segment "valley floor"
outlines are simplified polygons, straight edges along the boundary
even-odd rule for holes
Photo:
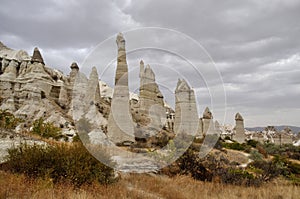
[[[288,198],[290,199],[299,197],[300,193],[300,187],[294,186],[289,184],[285,181],[279,179],[271,183],[266,184],[258,188],[256,187],[250,187],[223,185],[216,182],[214,183],[196,181],[187,176],[179,176],[172,178],[160,176],[141,174],[129,174],[123,175],[119,181],[113,184],[105,186],[96,184],[83,186],[81,189],[75,189],[70,185],[64,184],[58,185],[54,185],[51,180],[28,180],[22,175],[16,175],[0,171],[0,198],[58,198],[56,199],[65,198],[91,199],[96,198],[116,198],[120,199],[125,198],[129,198],[133,199],[138,198],[142,199],[163,198],[177,199],[186,198],[212,198],[231,199],[240,198],[238,199],[251,198],[263,199],[272,198]]]

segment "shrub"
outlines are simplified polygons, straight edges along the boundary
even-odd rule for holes
[[[6,110],[1,110],[0,108],[0,128],[11,129],[15,129],[17,125],[21,122],[22,122],[21,119],[17,118],[11,113]]]
[[[42,137],[47,138],[52,138],[56,140],[62,139],[67,140],[67,137],[61,133],[61,129],[58,127],[54,126],[54,124],[49,122],[47,122],[45,123],[42,118],[39,119],[34,121],[33,124],[32,133],[39,135]]]
[[[256,150],[252,150],[250,153],[250,158],[255,161],[258,161],[263,160],[263,155]]]
[[[246,149],[245,148],[246,145],[238,143],[239,142],[235,142],[233,143],[222,143],[222,145],[224,148],[236,150],[242,151]]]
[[[259,143],[258,141],[254,140],[248,140],[247,143],[247,145],[252,146],[250,147],[256,148]]]
[[[76,187],[86,183],[91,183],[95,181],[106,184],[113,182],[113,169],[100,162],[88,152],[86,148],[80,143],[76,143],[72,145],[62,144],[50,146],[42,145],[36,145],[30,146],[23,144],[18,147],[14,148],[8,150],[9,155],[7,156],[6,169],[15,173],[22,173],[30,177],[37,178],[48,178],[52,179],[54,183],[61,182],[66,182],[74,184]],[[110,161],[106,154],[101,154],[107,158],[107,162]]]

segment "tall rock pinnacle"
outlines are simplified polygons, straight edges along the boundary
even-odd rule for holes
[[[118,48],[117,67],[115,79],[115,85],[127,85],[128,87],[128,68],[126,59],[125,40],[122,33],[118,33],[116,41]]]
[[[199,121],[198,116],[196,103],[194,91],[190,87],[186,81],[184,79],[182,80],[178,79],[177,87],[175,91],[175,116],[174,127],[174,131],[176,134],[185,133],[191,135],[196,135],[198,129],[198,125]]]
[[[128,75],[128,68],[126,59],[125,42],[123,36],[120,32],[117,37],[116,41],[118,48],[118,53],[117,66],[115,80],[115,84],[113,96],[111,104],[111,109],[110,114],[108,120],[108,136],[112,142],[116,143],[122,143],[126,141],[135,142],[134,135],[134,129],[132,117],[130,110],[129,101]]]
[[[235,128],[235,134],[234,138],[237,142],[241,143],[245,142],[245,133],[244,124],[244,120],[240,113],[237,113],[235,116],[236,125]]]
[[[44,64],[44,61],[40,52],[38,48],[36,46],[34,49],[33,55],[31,60],[32,62],[36,62]]]

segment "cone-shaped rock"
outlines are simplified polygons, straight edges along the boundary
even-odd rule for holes
[[[203,114],[203,118],[206,119],[213,119],[212,113],[211,112],[209,108],[207,107],[206,106],[204,113]]]
[[[244,120],[240,113],[237,113],[235,116],[235,120],[238,121],[244,121]]]
[[[211,134],[214,128],[213,120],[213,116],[209,108],[207,106],[204,111],[202,120],[203,124],[202,125],[203,135],[206,135],[210,130],[209,134]]]
[[[76,62],[73,62],[70,67],[71,69],[70,76],[69,74],[70,80],[71,85],[73,85],[76,77],[78,73],[79,69],[79,68]]]
[[[126,58],[125,44],[125,40],[120,32],[117,37],[116,41],[118,48],[118,52],[117,67],[115,79],[115,86],[111,105],[111,109],[110,114],[108,120],[108,136],[111,141],[115,143],[123,143],[127,141],[133,142],[135,141],[134,136],[134,129],[133,122],[130,110],[129,99],[128,76],[128,68]]]
[[[86,93],[86,99],[89,104],[100,104],[100,100],[101,98],[100,93],[99,78],[98,73],[96,67],[93,67],[91,72],[90,75],[88,82],[88,87]]]
[[[235,140],[240,143],[246,142],[245,141],[245,133],[244,124],[244,120],[240,113],[237,113],[235,116],[236,125],[235,128],[235,133],[234,140]]]
[[[150,66],[148,64],[144,70],[142,70],[144,67],[142,60],[141,63],[140,70],[141,68],[140,75],[141,80],[140,83],[140,103],[141,109],[144,109],[146,114],[148,114],[149,109],[154,105],[159,105],[163,107],[164,107],[163,95],[162,94],[155,80],[155,75],[153,71]]]
[[[40,63],[44,64],[44,61],[40,52],[38,48],[36,46],[34,49],[33,55],[31,61],[34,62]]]
[[[123,37],[122,33],[118,33],[116,41],[118,48],[117,67],[115,79],[115,85],[121,85],[128,86],[128,68],[126,58],[125,44],[125,40]]]
[[[190,87],[185,80],[180,80],[179,78],[177,85],[177,87],[175,91],[175,115],[174,128],[174,132],[177,134],[183,133],[191,135],[196,135],[198,129],[198,125],[199,121],[198,116],[196,103],[194,91]]]

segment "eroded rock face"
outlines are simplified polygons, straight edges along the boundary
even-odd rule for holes
[[[116,42],[118,47],[117,67],[115,78],[115,85],[128,87],[128,68],[126,58],[125,44],[125,40],[123,37],[122,33],[119,33],[117,36]]]
[[[206,119],[213,119],[212,113],[211,112],[209,108],[207,107],[206,106],[204,113],[203,114],[203,118]]]
[[[69,78],[65,76],[60,72],[54,69],[45,66],[42,56],[38,48],[35,48],[31,58],[25,51],[19,50],[19,51],[8,48],[1,43],[0,46],[0,53],[1,69],[2,73],[0,73],[0,92],[1,100],[0,109],[7,109],[15,115],[24,119],[29,126],[32,121],[40,118],[41,117],[45,120],[55,117],[60,118],[66,118],[65,120],[54,120],[55,125],[60,126],[66,126],[64,121],[68,123],[72,123],[71,119],[67,114],[70,102],[70,93],[73,91],[69,82]]]
[[[175,114],[174,131],[176,135],[181,134],[196,135],[198,128],[199,122],[197,109],[194,91],[193,91],[185,80],[180,80],[179,78],[175,92]]]
[[[147,126],[147,127],[152,129],[156,129],[157,133],[162,129],[166,122],[166,109],[165,111],[163,96],[159,89],[159,88],[155,80],[155,75],[153,71],[150,66],[151,65],[147,65],[145,69],[144,67],[144,63],[142,60],[140,63],[140,85],[139,108],[139,112],[141,117],[140,124],[143,126]]]
[[[3,73],[3,75],[1,75],[1,78],[5,78],[6,79],[11,80],[13,81],[17,76],[17,69],[19,65],[19,63],[15,60],[11,60],[8,65],[9,66],[5,67],[5,69]]]
[[[38,48],[36,46],[34,49],[33,55],[31,61],[31,62],[35,62],[40,63],[44,65],[44,61],[40,52]]]
[[[79,71],[79,68],[76,62],[73,62],[70,67],[71,69],[70,76],[69,74],[70,78],[70,83],[72,87],[74,84],[75,79]]]
[[[235,133],[234,140],[235,140],[240,143],[246,142],[245,141],[246,136],[245,135],[244,120],[240,113],[237,113],[235,116],[236,125],[235,128]]]
[[[129,141],[131,142],[135,142],[134,135],[134,127],[129,105],[129,99],[128,76],[128,68],[126,58],[125,44],[125,40],[120,32],[117,37],[116,41],[118,48],[117,71],[116,69],[115,86],[113,96],[111,104],[111,109],[110,114],[108,120],[108,136],[111,141],[115,143],[121,143]]]
[[[202,131],[203,135],[210,134],[214,134],[214,127],[213,116],[209,108],[207,106],[203,114],[202,121]]]
[[[91,72],[90,75],[88,82],[87,91],[86,97],[90,104],[100,104],[100,100],[101,98],[100,93],[99,78],[98,73],[96,67],[93,67]]]

